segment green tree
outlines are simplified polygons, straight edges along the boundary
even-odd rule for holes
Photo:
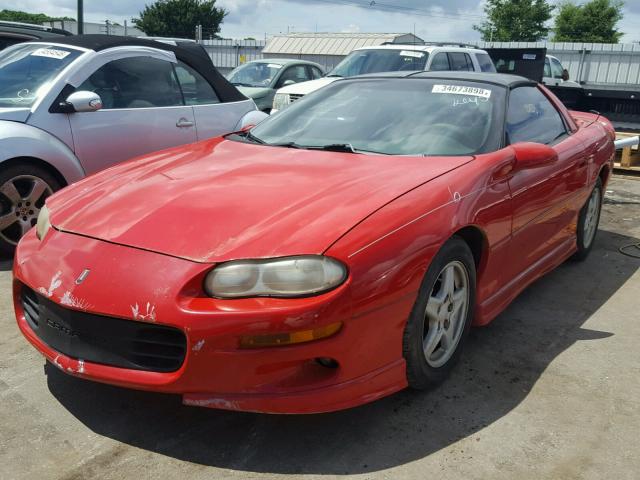
[[[592,0],[580,6],[570,2],[563,3],[555,20],[554,36],[553,40],[557,42],[583,42],[606,43],[618,43],[623,34],[616,27],[618,22],[622,17],[623,2],[616,0]]]
[[[194,38],[196,26],[201,25],[204,32],[208,35],[216,35],[220,30],[220,26],[228,12],[223,8],[215,7],[216,0],[158,0],[154,4],[145,6],[138,19],[133,19],[134,24],[148,35],[153,36],[162,36],[186,38]]]
[[[545,0],[487,0],[484,9],[487,20],[480,25],[474,25],[474,29],[480,32],[484,41],[537,41],[548,36],[549,28],[545,25],[551,18],[554,7]]]
[[[0,11],[0,20],[9,21],[37,24],[39,25],[45,22],[60,20],[74,20],[73,18],[67,17],[51,17],[45,14],[39,13],[30,13],[4,9]]]

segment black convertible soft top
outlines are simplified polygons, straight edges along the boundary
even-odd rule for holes
[[[54,43],[84,48],[99,51],[111,48],[125,46],[144,46],[173,52],[177,59],[198,71],[212,86],[222,102],[230,102],[248,99],[220,74],[213,64],[209,56],[201,45],[187,41],[183,42],[176,41],[177,45],[170,44],[158,41],[132,37],[94,34],[87,34],[56,38]]]

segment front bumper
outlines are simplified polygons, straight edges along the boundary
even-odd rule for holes
[[[371,350],[366,345],[380,344],[372,338],[380,333],[370,326],[390,312],[374,312],[354,318],[351,313],[349,280],[340,287],[323,295],[301,299],[273,299],[267,298],[226,300],[212,299],[202,294],[201,281],[212,266],[51,230],[41,243],[31,231],[19,244],[14,261],[14,301],[19,328],[28,340],[51,362],[63,371],[87,379],[131,388],[181,394],[185,404],[237,410],[276,413],[313,413],[343,409],[368,402],[406,387],[404,360]],[[27,320],[20,299],[24,285],[63,308],[101,316],[175,328],[184,333],[186,344],[184,360],[177,370],[164,372],[119,367],[65,355],[39,337]],[[240,335],[297,331],[337,322],[343,322],[342,330],[330,338],[298,345],[255,349],[239,349]],[[316,358],[334,358],[339,366],[330,369],[317,363]],[[85,269],[90,271],[82,281],[78,282]]]

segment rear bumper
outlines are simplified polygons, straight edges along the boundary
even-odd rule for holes
[[[207,298],[197,292],[203,276],[211,266],[53,231],[41,243],[30,232],[21,242],[16,252],[14,267],[14,301],[18,326],[30,343],[63,372],[94,381],[130,388],[180,394],[185,404],[235,410],[275,413],[315,413],[343,409],[366,403],[404,388],[406,384],[404,360],[395,352],[381,352],[369,347],[380,343],[380,332],[371,327],[388,318],[397,307],[371,312],[355,318],[351,315],[349,282],[337,289],[320,296],[294,300],[272,299],[252,299],[224,301]],[[24,284],[44,295],[50,292],[49,300],[58,304],[66,293],[82,301],[75,306],[61,305],[61,307],[137,322],[150,322],[180,329],[186,336],[186,355],[179,369],[170,373],[118,367],[70,357],[51,347],[38,336],[26,319],[19,298]],[[240,335],[294,331],[337,322],[343,322],[342,330],[330,338],[292,346],[255,349],[239,349],[238,342]],[[338,368],[329,368],[317,363],[316,358],[330,358],[337,360]],[[88,276],[79,286],[75,281],[85,269],[91,270]],[[149,280],[157,277],[157,272],[165,272],[161,284]],[[132,308],[138,304],[145,314],[134,315]],[[150,308],[154,318],[146,315]]]

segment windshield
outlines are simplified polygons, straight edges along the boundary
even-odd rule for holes
[[[331,71],[328,76],[348,77],[365,74],[374,73],[396,71],[419,71],[424,70],[428,56],[427,52],[408,50],[386,49],[380,49],[376,50],[363,50],[355,51],[350,54]]]
[[[376,153],[394,155],[466,155],[498,150],[501,145],[501,120],[504,110],[505,88],[478,82],[419,78],[381,78],[353,81],[339,81],[303,98],[260,124],[252,130],[249,139],[261,143],[299,148],[319,148],[360,153]]]
[[[79,56],[82,52],[77,50],[55,45],[39,44],[29,44],[20,45],[0,52],[0,107],[10,108],[23,107],[31,107],[39,97],[46,93],[50,83],[59,73]]]
[[[266,87],[270,86],[274,78],[283,67],[282,65],[276,63],[258,62],[251,62],[243,65],[235,69],[229,74],[228,79],[231,83],[238,86],[259,87]]]

